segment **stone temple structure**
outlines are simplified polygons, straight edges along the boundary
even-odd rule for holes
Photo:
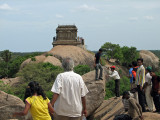
[[[53,37],[53,44],[52,42],[53,47],[59,45],[71,45],[78,46],[82,48],[84,48],[85,44],[84,46],[84,39],[81,37],[77,37],[77,30],[78,30],[76,26],[74,25],[58,25],[57,29],[56,30],[56,37]]]

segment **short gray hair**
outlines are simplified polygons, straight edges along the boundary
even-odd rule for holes
[[[72,71],[74,67],[74,62],[71,58],[67,57],[68,58],[64,58],[62,61],[62,65],[64,69],[64,71]]]

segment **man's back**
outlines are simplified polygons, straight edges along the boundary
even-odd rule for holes
[[[79,117],[81,115],[82,109],[82,104],[81,97],[84,97],[88,92],[88,91],[81,76],[77,74],[72,71],[68,72],[65,72],[58,75],[53,86],[51,91],[55,93],[59,94],[59,96],[57,100],[54,105],[55,110],[58,115],[68,116],[73,117]]]
[[[142,116],[142,109],[140,105],[139,106],[139,102],[138,104],[137,101],[133,98],[129,98],[128,101],[129,105],[128,114],[133,118],[137,117],[138,116]]]
[[[97,52],[95,55],[96,60],[96,64],[98,64],[100,61],[101,53]]]

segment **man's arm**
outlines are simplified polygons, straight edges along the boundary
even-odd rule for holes
[[[85,97],[81,97],[82,101],[83,108],[82,111],[82,115],[83,113],[86,117],[87,115],[86,105],[86,101]]]
[[[118,74],[116,72],[112,72],[112,74],[108,76],[110,77],[114,77]]]
[[[52,97],[51,105],[54,106],[54,104],[59,96],[59,94],[55,93],[54,93]]]

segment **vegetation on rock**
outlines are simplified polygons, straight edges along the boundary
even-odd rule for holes
[[[84,75],[86,73],[90,72],[91,70],[89,66],[87,65],[76,65],[78,66],[74,67],[74,72],[79,73],[77,74]]]
[[[110,81],[106,83],[106,92],[105,99],[107,99],[115,96],[115,80],[110,80]],[[122,95],[124,91],[129,91],[130,89],[130,85],[129,78],[128,78],[125,76],[123,76],[120,80],[120,95]]]
[[[125,47],[120,47],[119,44],[113,44],[109,42],[107,42],[100,48],[102,48],[104,52],[103,53],[107,60],[110,59],[116,59],[118,63],[119,63],[125,66],[129,66],[127,65],[133,62],[132,61],[136,60],[139,56],[139,54],[136,48],[135,47],[131,47],[123,46]]]

